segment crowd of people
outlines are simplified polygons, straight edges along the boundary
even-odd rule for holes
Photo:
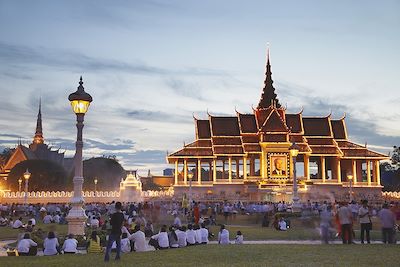
[[[246,203],[238,201],[233,203],[225,202],[208,203],[202,202],[194,202],[189,207],[180,202],[161,202],[127,203],[114,202],[110,203],[87,203],[85,209],[88,217],[87,226],[88,236],[83,245],[72,235],[67,235],[61,243],[55,232],[48,232],[43,241],[43,255],[56,255],[62,253],[78,253],[78,246],[86,246],[87,253],[105,253],[105,261],[109,260],[110,251],[117,251],[116,259],[120,258],[121,253],[149,251],[153,246],[155,250],[179,248],[190,246],[208,244],[210,237],[214,236],[209,227],[217,224],[217,217],[220,229],[216,235],[219,244],[242,244],[244,239],[243,235],[239,230],[231,241],[229,231],[224,224],[229,223],[234,223],[237,215],[254,215],[257,225],[260,220],[263,227],[270,227],[270,220],[274,229],[285,232],[291,228],[290,216],[291,212],[291,205],[282,201],[277,203],[268,202]],[[382,235],[382,242],[387,243],[396,243],[396,223],[400,218],[400,208],[398,204],[369,205],[367,200],[358,203],[354,202],[348,203],[344,202],[334,203],[308,201],[302,204],[301,218],[309,216],[319,217],[319,225],[323,242],[328,243],[333,239],[335,234],[341,238],[344,244],[352,244],[355,238],[354,229],[355,224],[360,223],[360,237],[361,243],[371,243],[370,233],[373,221],[380,220]],[[37,221],[46,224],[65,224],[70,205],[64,204],[30,205],[28,206],[14,204],[10,205],[0,205],[0,226],[23,229],[25,233],[20,238],[17,248],[20,255],[36,255],[38,243],[33,240],[31,235],[36,233],[41,229],[36,229]],[[168,227],[166,223],[170,219],[165,218],[174,218]],[[159,231],[155,231],[154,226],[159,227]]]

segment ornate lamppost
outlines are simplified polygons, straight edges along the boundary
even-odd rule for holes
[[[189,206],[190,210],[192,207],[192,203],[193,202],[192,195],[192,184],[193,172],[191,171],[189,171],[187,175],[189,179]]]
[[[95,197],[97,197],[97,187],[98,179],[96,178],[94,179],[95,191]]]
[[[296,169],[296,158],[299,152],[299,146],[294,142],[289,148],[291,159],[292,157],[293,167],[293,195],[292,212],[296,212],[301,210],[301,204],[299,203],[298,190],[297,182]]]
[[[353,194],[352,185],[353,179],[353,175],[350,174],[348,175],[347,176],[349,183],[349,197],[351,203],[353,200]]]
[[[29,180],[31,176],[31,174],[28,170],[28,168],[24,174],[23,174],[25,181],[25,191],[24,200],[24,204],[27,205],[27,200],[28,190],[28,186]]]
[[[92,100],[92,97],[84,91],[82,77],[80,77],[79,85],[76,92],[70,94],[68,98],[71,103],[72,109],[77,118],[77,132],[76,151],[74,159],[75,172],[73,180],[74,192],[71,202],[71,208],[67,217],[66,218],[68,222],[68,233],[76,235],[84,235],[84,228],[87,217],[83,208],[84,200],[82,194],[82,187],[84,179],[83,174],[82,154],[83,144],[82,133],[84,125],[84,116],[87,111]]]
[[[18,181],[19,185],[19,189],[18,192],[21,192],[22,184],[22,178],[19,178]]]

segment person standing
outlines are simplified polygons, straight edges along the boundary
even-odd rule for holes
[[[352,213],[350,209],[349,210],[348,205],[346,202],[342,202],[338,211],[338,216],[341,227],[341,235],[343,244],[352,244]]]
[[[366,235],[366,240],[369,245],[370,241],[370,230],[372,230],[372,223],[370,217],[371,216],[370,211],[368,205],[368,200],[363,200],[362,203],[362,205],[359,209],[358,214],[360,222],[361,229],[360,231],[360,235],[361,243],[364,244],[364,232]]]
[[[384,202],[382,209],[379,211],[378,216],[381,222],[382,230],[382,235],[383,243],[387,244],[385,243],[393,244],[395,243],[394,236],[394,232],[396,221],[395,215],[389,208],[388,204]]]
[[[115,205],[115,211],[116,212],[111,215],[110,223],[112,228],[111,229],[111,233],[110,233],[106,249],[104,261],[108,262],[110,257],[111,249],[113,243],[115,240],[117,248],[115,260],[119,260],[120,259],[121,249],[121,236],[122,232],[121,230],[123,223],[124,219],[124,215],[121,211],[122,206],[121,202],[116,202]]]
[[[323,243],[328,244],[329,244],[329,230],[332,224],[332,209],[331,205],[327,205],[326,208],[327,209],[322,210],[320,214],[320,220],[321,236]]]

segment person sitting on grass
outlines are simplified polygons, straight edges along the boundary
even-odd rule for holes
[[[208,244],[209,240],[208,241],[209,233],[209,232],[207,228],[206,228],[204,223],[202,223],[201,226],[200,230],[201,236],[201,242],[202,240],[201,244]]]
[[[43,221],[44,224],[49,224],[53,222],[53,217],[49,214],[48,214],[44,216]]]
[[[73,254],[77,253],[77,249],[78,241],[75,239],[73,234],[69,234],[67,239],[64,241],[63,248],[64,254]]]
[[[152,236],[150,241],[149,242],[150,245],[154,246],[156,250],[159,249],[165,249],[169,248],[169,243],[168,236],[166,228],[168,228],[164,224],[161,228],[159,233],[155,235]],[[151,242],[151,240],[152,240],[156,241],[156,242]]]
[[[229,236],[229,232],[226,228],[225,230],[225,225],[222,224],[220,230],[218,234],[218,244],[223,244],[221,245],[230,244]]]
[[[129,240],[133,241],[134,243],[134,250],[137,252],[142,252],[147,251],[147,247],[146,242],[145,235],[143,231],[141,231],[140,226],[138,223],[136,226],[135,224],[134,232],[133,234],[129,236]]]
[[[178,238],[176,234],[175,230],[173,226],[170,226],[169,229],[168,237],[169,241],[170,248],[178,248],[179,246],[178,242]]]
[[[30,251],[31,247],[37,247],[37,243],[32,240],[29,233],[25,233],[23,239],[22,239],[18,242],[17,249],[20,256],[30,256]],[[34,254],[32,254],[32,256],[36,255],[36,253]]]
[[[24,228],[22,221],[22,217],[18,217],[20,218],[16,220],[13,222],[12,228],[15,229]]]
[[[128,237],[128,233],[126,232],[125,231],[122,235],[121,244],[121,251],[122,253],[126,253],[131,252],[131,250],[130,241]]]
[[[186,236],[187,244],[188,246],[195,245],[196,243],[196,233],[194,229],[193,231],[193,226],[192,224],[188,224],[188,230],[186,232]]]
[[[281,217],[279,221],[279,231],[287,231],[287,224],[283,217]]]
[[[87,249],[87,253],[100,253],[102,252],[102,248],[100,242],[100,238],[97,234],[97,231],[92,231],[90,239],[88,242]]]
[[[235,238],[235,244],[243,244],[243,239],[244,239],[242,234],[241,231],[237,231],[237,234]]]
[[[44,240],[43,247],[44,247],[43,254],[46,256],[51,256],[59,254],[59,244],[54,232],[50,231],[48,234],[47,238]]]
[[[178,243],[180,248],[182,247],[186,247],[187,245],[187,239],[186,228],[185,226],[181,226],[180,228],[175,231],[176,234],[178,238]]]

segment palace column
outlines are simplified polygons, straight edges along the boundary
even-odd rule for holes
[[[213,159],[213,183],[216,183],[217,181],[217,174],[216,163],[216,159]]]
[[[239,179],[240,171],[240,162],[237,158],[236,160],[236,179]]]
[[[247,158],[245,155],[243,158],[243,178],[246,179],[247,179]]]
[[[187,159],[184,159],[184,183],[186,186],[187,182]]]
[[[309,182],[310,178],[309,165],[309,156],[308,154],[304,154],[304,170],[306,178],[306,180],[308,180]]]
[[[370,160],[367,160],[366,162],[367,180],[368,186],[371,186],[371,171]]]
[[[213,172],[210,171],[213,170],[213,163],[212,165],[211,161],[209,161],[209,176],[208,174],[209,178],[208,176],[208,181],[212,181],[213,179]]]
[[[229,178],[229,183],[233,182],[232,181],[232,159],[230,156],[228,159],[229,173],[228,180]]]
[[[178,168],[178,158],[175,162],[175,185],[179,184],[178,183],[178,177],[179,173]]]
[[[357,172],[356,165],[357,167],[356,162],[353,158],[352,160],[352,169],[353,177],[354,185],[356,185],[358,181],[357,180]]]
[[[197,164],[197,180],[198,184],[201,184],[201,174],[202,176],[201,171],[201,159],[198,159]]]
[[[380,169],[379,160],[376,160],[375,163],[376,180],[377,185],[381,185],[380,176]]]
[[[223,179],[227,178],[225,176],[226,169],[225,171],[225,159],[222,159],[222,177],[221,175],[222,179]]]
[[[339,158],[337,158],[337,182],[340,183],[342,182],[341,175],[341,162]]]
[[[326,181],[326,170],[325,157],[323,156],[321,156],[321,170],[322,182],[325,183]]]

